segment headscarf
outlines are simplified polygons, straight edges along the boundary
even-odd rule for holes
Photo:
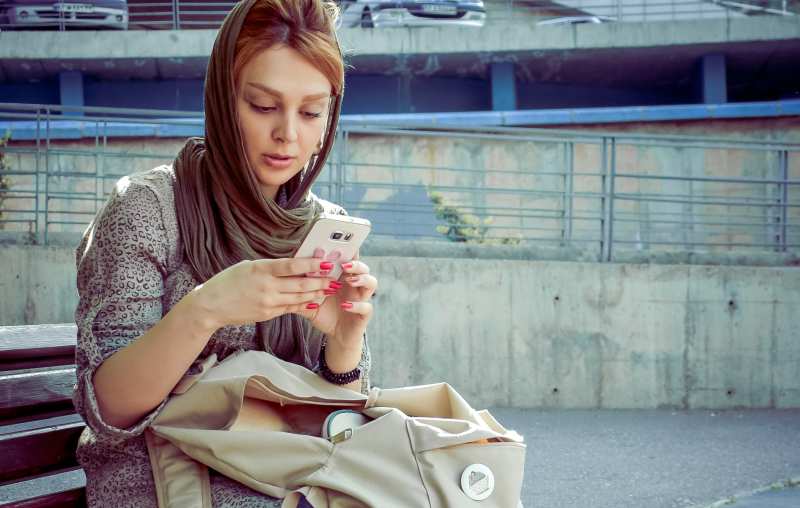
[[[178,225],[186,259],[197,282],[203,283],[219,272],[243,260],[292,257],[321,210],[320,204],[309,195],[310,186],[322,169],[332,147],[341,106],[343,88],[332,100],[325,137],[319,153],[310,159],[308,166],[279,188],[278,202],[262,195],[256,176],[249,166],[237,117],[236,96],[233,73],[236,41],[249,11],[258,0],[242,0],[236,4],[226,17],[218,33],[209,59],[204,92],[205,122],[204,138],[190,137],[173,162],[176,177],[175,196]],[[306,319],[293,314],[287,314],[258,325],[264,349],[284,359],[313,368],[319,351],[319,343],[309,344],[307,338],[311,330]]]

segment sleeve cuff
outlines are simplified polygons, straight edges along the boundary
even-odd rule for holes
[[[158,415],[166,403],[166,399],[135,423],[127,428],[119,428],[106,422],[101,415],[92,380],[97,367],[86,368],[78,380],[79,389],[83,400],[84,418],[89,426],[94,430],[99,439],[106,438],[116,441],[127,440],[142,435],[144,431]]]

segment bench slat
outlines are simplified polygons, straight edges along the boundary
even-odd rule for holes
[[[7,482],[21,479],[48,472],[77,466],[75,452],[80,434],[85,426],[83,422],[75,422],[54,426],[50,426],[8,434],[0,435],[0,447],[4,452],[0,460],[0,482]]]
[[[7,421],[15,419],[28,419],[32,416],[40,416],[73,409],[71,397],[76,378],[74,366],[55,370],[19,372],[8,373],[0,376],[0,420]]]
[[[63,508],[86,507],[85,494],[85,475],[81,469],[75,469],[46,475],[16,483],[0,487],[0,508],[40,508],[44,507]]]
[[[23,500],[6,504],[0,504],[0,508],[86,508],[85,492],[85,488],[75,488],[70,490],[60,492],[36,497],[31,499]]]
[[[55,324],[49,325],[0,326],[0,370],[18,369],[39,366],[61,365],[74,363],[77,329],[76,324]]]

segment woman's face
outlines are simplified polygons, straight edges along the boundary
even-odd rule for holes
[[[237,107],[244,144],[245,152],[259,182],[264,196],[274,199],[280,186],[288,181],[304,167],[318,147],[326,126],[332,86],[325,76],[295,50],[286,46],[278,45],[259,53],[242,68],[237,95]]]

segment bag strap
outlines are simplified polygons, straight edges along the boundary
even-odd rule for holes
[[[212,508],[212,501],[209,474],[207,466],[192,459],[169,441],[157,435],[152,430],[148,429],[144,433],[153,474],[158,504],[159,508]]]

